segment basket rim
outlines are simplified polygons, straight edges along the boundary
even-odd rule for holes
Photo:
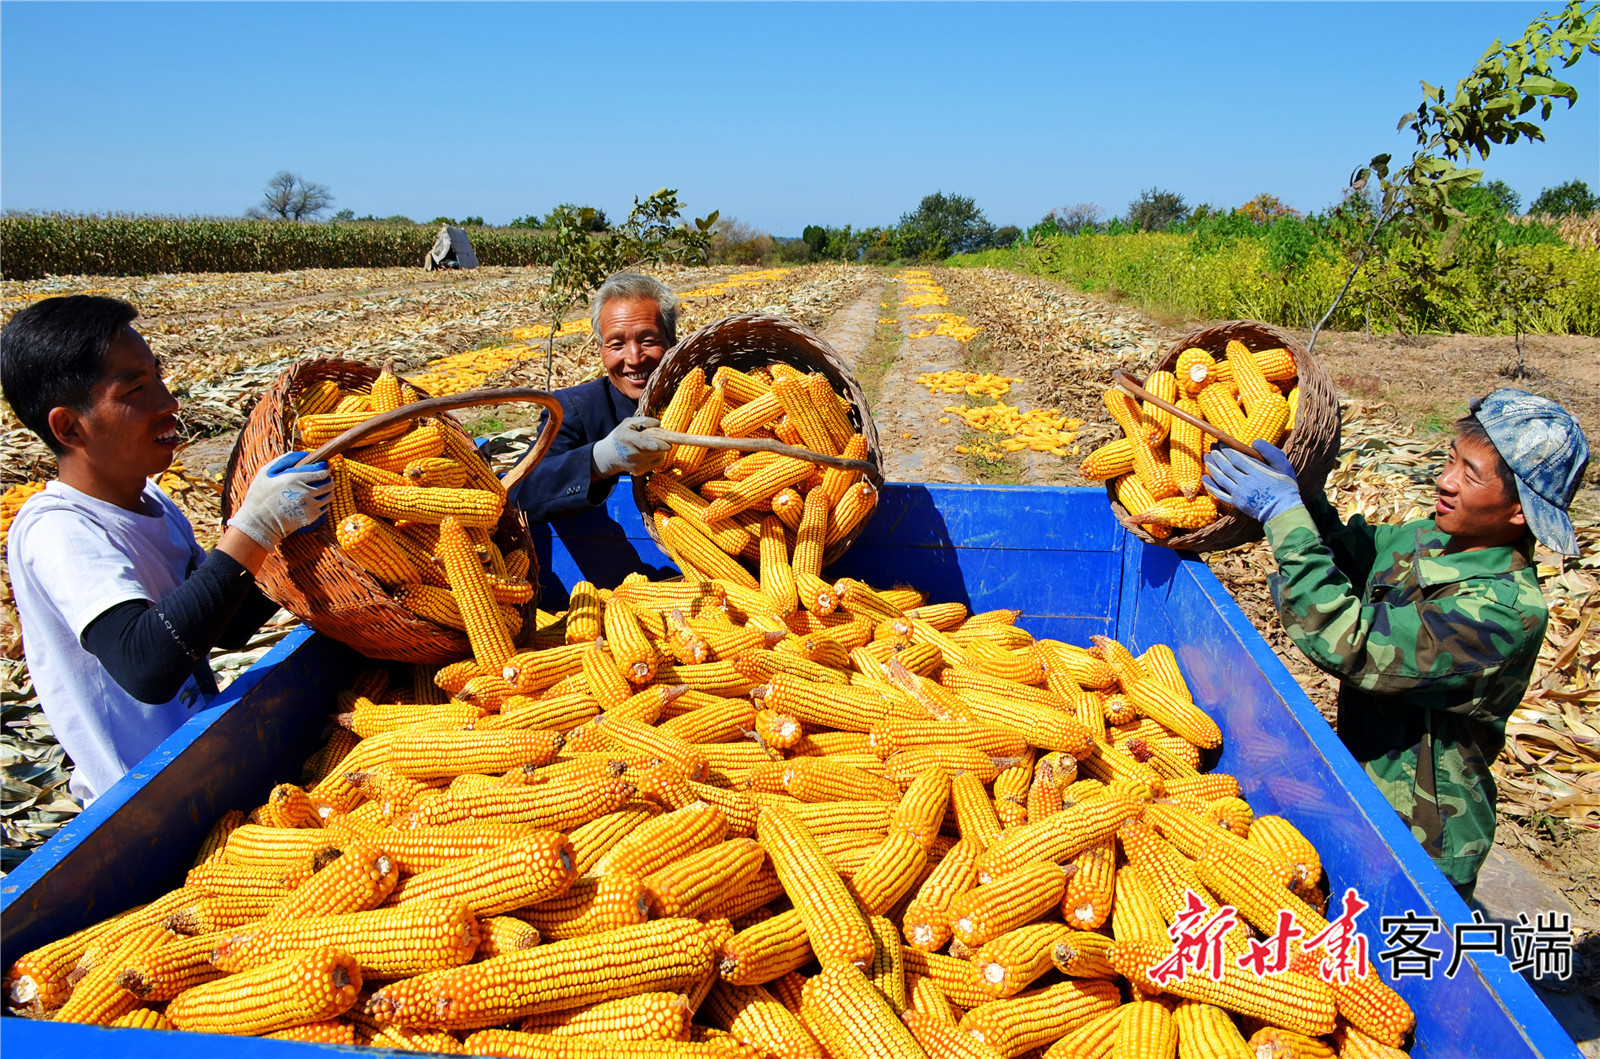
[[[790,318],[754,312],[728,315],[701,326],[664,353],[640,396],[636,415],[652,415],[664,408],[678,382],[692,369],[700,366],[709,376],[714,368],[740,358],[765,358],[765,363],[786,362],[810,371],[820,371],[851,405],[852,424],[868,443],[867,460],[876,467],[882,481],[883,461],[880,438],[865,393],[833,347],[806,325]],[[658,546],[664,545],[649,514],[652,509],[647,494],[647,475],[633,477],[633,497],[647,533]],[[824,568],[846,553],[876,514],[876,505],[855,528],[824,550]],[[765,349],[701,349],[714,343],[738,344],[741,340],[777,336],[787,338],[791,344],[777,352]]]

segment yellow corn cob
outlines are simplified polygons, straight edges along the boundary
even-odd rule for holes
[[[346,470],[343,455],[335,455],[329,458],[330,478],[333,486],[328,509],[335,526],[357,512],[352,482]]]
[[[829,467],[823,471],[823,481],[820,487],[827,497],[830,508],[836,507],[846,492],[861,481],[862,475],[860,471]],[[870,454],[864,437],[859,434],[847,434],[838,453],[848,459],[865,460]],[[775,501],[774,508],[776,513],[778,509]],[[791,528],[795,527],[798,523],[792,523]]]
[[[878,799],[888,802],[897,802],[900,789],[892,782],[867,770],[844,762],[836,756],[824,758],[799,757],[784,763],[781,774],[784,792],[802,802],[812,803]]]
[[[356,1043],[356,1026],[352,1023],[337,1019],[330,1019],[302,1024],[261,1035],[267,1039],[296,1041],[323,1044],[352,1045]]]
[[[554,897],[564,891],[576,876],[571,845],[563,834],[552,831],[540,831],[483,853],[413,875],[398,886],[391,902],[402,907],[424,901],[458,901],[466,903],[476,916],[495,915]]]
[[[1150,717],[1197,746],[1205,748],[1221,746],[1222,738],[1216,723],[1189,699],[1186,690],[1175,690],[1167,681],[1151,677],[1134,681],[1126,686],[1128,700],[1142,716]]]
[[[718,432],[726,407],[722,388],[713,388],[696,410],[688,426],[687,433],[699,436],[714,435]],[[691,445],[672,445],[662,469],[670,473],[691,473],[701,462],[707,453],[705,446]]]
[[[793,569],[790,565],[787,542],[782,522],[775,515],[768,515],[761,521],[760,552],[760,584],[762,592],[770,598],[780,614],[792,614],[799,604]]]
[[[336,535],[340,546],[367,571],[388,585],[425,581],[424,568],[417,562],[418,554],[413,546],[408,546],[404,539],[370,516],[356,512],[339,521],[336,526]]]
[[[228,837],[224,854],[224,862],[231,865],[280,872],[292,869],[301,869],[322,851],[339,846],[340,840],[319,829],[287,829],[245,824],[233,830]]]
[[[1076,870],[1069,881],[1063,897],[1061,910],[1063,921],[1081,930],[1092,930],[1101,926],[1109,919],[1115,891],[1116,846],[1114,839],[1107,839],[1088,848],[1072,860]]]
[[[338,436],[347,430],[364,422],[371,417],[370,411],[347,412],[342,411],[299,416],[295,425],[301,436],[301,448],[314,449]],[[364,437],[369,446],[400,437],[412,427],[410,421],[399,421]]]
[[[961,1030],[991,1046],[1003,1055],[1011,1057],[1056,1040],[1082,1025],[1116,1007],[1121,999],[1117,988],[1112,982],[1096,979],[1070,979],[1041,989],[1031,990],[1009,998],[989,1001],[968,1011],[958,1024]]]
[[[321,414],[330,411],[336,406],[343,395],[337,383],[331,379],[320,379],[311,383],[293,397],[293,402],[298,416]]]
[[[722,423],[723,432],[730,437],[750,437],[785,413],[775,394],[769,389],[724,414]]]
[[[1161,439],[1161,433],[1155,426],[1146,424],[1135,400],[1118,389],[1112,389],[1105,392],[1105,404],[1125,432],[1131,449],[1135,475],[1154,501],[1178,494],[1178,488],[1169,464],[1152,446]]]
[[[1249,867],[1259,886],[1267,886],[1286,892],[1294,871],[1289,864],[1270,852],[1248,843],[1199,814],[1179,805],[1168,803],[1154,803],[1147,807],[1144,819],[1185,855],[1197,860],[1203,859],[1211,852]],[[1230,903],[1239,904],[1241,915],[1250,919],[1242,903],[1229,899]],[[1268,921],[1275,924],[1275,915]]]
[[[1239,440],[1248,442],[1251,431],[1246,417],[1232,393],[1222,386],[1207,386],[1198,393],[1196,400],[1205,414],[1204,418],[1210,423]]]
[[[1042,1053],[1041,1059],[1113,1059],[1116,1035],[1122,1019],[1131,1005],[1125,1004],[1091,1019],[1061,1038]]]
[[[447,589],[429,584],[407,583],[399,586],[394,593],[395,601],[418,616],[438,624],[467,632],[467,622],[461,612],[458,599]],[[495,613],[508,638],[514,637],[514,630],[520,630],[522,619],[520,613],[512,608],[495,603],[485,581]]]
[[[718,967],[721,979],[735,985],[753,985],[771,983],[811,960],[813,955],[804,923],[798,910],[789,910],[772,916],[740,931],[722,945]]]
[[[823,378],[821,385],[829,390],[826,404],[818,401],[808,382],[799,380],[782,380],[774,382],[771,391],[791,423],[799,433],[802,445],[812,451],[837,456],[839,449],[833,433],[842,417],[838,412],[838,405],[832,398],[832,392]],[[824,407],[831,407],[835,414],[834,428],[830,430],[829,419],[823,412]]]
[[[1120,1020],[1113,1044],[1113,1055],[1130,1059],[1175,1059],[1178,1043],[1178,1033],[1171,1014],[1159,1003],[1142,1002],[1130,1004]]]
[[[731,405],[742,405],[767,393],[770,388],[769,383],[755,376],[727,366],[720,366],[713,376],[712,384],[723,389],[727,402]]]
[[[1090,931],[1070,930],[1058,937],[1051,951],[1051,959],[1055,967],[1063,974],[1074,977],[1115,978],[1117,971],[1110,965],[1107,955],[1112,939],[1103,934]],[[1160,923],[1152,908],[1149,915],[1153,923]]]
[[[395,733],[385,752],[384,762],[399,775],[421,779],[470,773],[497,773],[525,765],[544,765],[554,759],[564,743],[561,734],[551,731],[458,731],[406,729]]]
[[[365,1007],[379,1024],[395,1023],[423,1028],[461,1029],[494,1025],[550,1011],[558,1011],[649,991],[680,991],[706,974],[712,967],[713,952],[705,926],[691,919],[669,919],[546,944],[474,964],[391,983],[376,991]]]
[[[598,625],[595,638],[538,650],[520,652],[508,658],[498,671],[500,676],[514,691],[527,694],[550,688],[563,679],[581,671],[584,654],[598,636]]]
[[[759,592],[759,583],[744,567],[686,521],[678,517],[668,517],[661,521],[660,528],[666,549],[675,561],[686,573],[695,578],[708,577],[729,582]]]
[[[681,858],[646,877],[645,883],[653,913],[661,917],[684,916],[699,917],[755,876],[766,859],[765,851],[750,838],[735,838]]]
[[[1155,506],[1155,501],[1135,474],[1120,476],[1113,481],[1113,488],[1117,500],[1129,513],[1130,520],[1137,523],[1141,514]],[[1152,524],[1145,527],[1152,536],[1159,538],[1170,536],[1171,532],[1165,525]]]
[[[359,447],[348,451],[348,458],[352,461],[398,475],[404,472],[408,464],[418,460],[439,458],[445,449],[445,427],[436,420],[424,420],[402,436],[383,443]],[[447,460],[461,480],[465,481],[465,471],[452,460]]]
[[[932,978],[953,1004],[964,1008],[976,1007],[992,999],[983,987],[976,965],[968,959],[962,959],[908,947],[901,950],[906,974]]]
[[[1174,420],[1170,413],[1150,402],[1140,402],[1140,416],[1146,436],[1155,441],[1167,438]],[[1176,403],[1178,386],[1174,372],[1158,370],[1150,373],[1143,385],[1145,389],[1156,397],[1171,403]]]
[[[1131,473],[1134,469],[1132,440],[1123,436],[1096,449],[1085,458],[1079,469],[1079,473],[1085,480],[1100,481]],[[1178,469],[1175,461],[1174,466],[1175,475]]]
[[[764,467],[748,478],[738,483],[707,508],[706,517],[711,520],[726,519],[746,509],[771,500],[780,490],[802,483],[811,476],[813,465],[798,458],[782,457],[777,461]]]
[[[1203,460],[1210,448],[1211,438],[1198,427],[1180,418],[1173,417],[1169,449],[1170,463],[1181,494],[1186,498],[1195,498],[1202,489],[1201,477],[1204,472]],[[1176,402],[1178,408],[1198,418],[1203,418],[1204,412],[1200,405],[1189,397]]]
[[[1335,1008],[1332,990],[1320,980],[1290,971],[1261,978],[1227,960],[1222,960],[1221,981],[1215,981],[1207,974],[1191,973],[1158,986],[1149,978],[1149,970],[1169,954],[1170,945],[1117,941],[1110,948],[1109,960],[1135,986],[1149,993],[1159,992],[1199,1001],[1313,1036],[1331,1033],[1335,1023]]]
[[[358,504],[370,514],[389,519],[399,519],[432,524],[441,523],[447,518],[453,518],[458,526],[493,528],[498,524],[503,506],[503,498],[485,490],[473,488],[463,489],[425,488],[409,485],[382,485],[358,491]]]
[[[336,944],[345,949],[367,973],[377,976],[406,976],[463,963],[472,958],[479,938],[476,918],[463,902],[435,901],[414,903],[402,908],[384,908],[347,914],[257,923],[234,933],[217,945],[211,956],[213,965],[230,973],[262,967],[296,953]]]
[[[481,960],[505,953],[535,947],[544,940],[538,929],[511,915],[497,915],[479,918],[480,940],[474,957]]]
[[[467,625],[466,630],[476,662],[492,671],[501,667],[516,650],[499,615],[498,606],[493,598],[487,578],[469,540],[455,517],[447,513],[440,524],[439,556],[444,563],[446,575]],[[444,490],[424,490],[424,492],[440,493]]]
[[[646,684],[654,675],[657,657],[655,649],[646,638],[637,615],[627,603],[614,597],[606,602],[603,612],[606,644],[626,680],[633,684]]]
[[[773,496],[771,504],[772,513],[778,517],[790,531],[797,530],[803,513],[803,497],[793,487],[786,487]]]
[[[1292,431],[1295,426],[1301,390],[1299,386],[1295,386],[1289,392],[1286,398],[1288,410],[1288,415],[1284,425],[1284,432]]]
[[[948,908],[954,938],[974,949],[1006,932],[1029,923],[1060,902],[1065,885],[1065,876],[1060,866],[1052,863],[1032,863],[957,896]]]
[[[1184,797],[1204,801],[1210,801],[1223,797],[1236,797],[1240,795],[1240,788],[1237,779],[1224,773],[1213,772],[1200,775],[1173,778],[1165,783],[1169,795],[1174,798]]]
[[[1246,1043],[1250,1055],[1270,1059],[1338,1059],[1334,1048],[1324,1041],[1275,1026],[1266,1026],[1255,1031]]]
[[[355,711],[347,715],[340,715],[341,723],[347,723],[351,729],[363,737],[407,727],[420,721],[446,722],[454,726],[464,726],[479,720],[487,715],[485,710],[471,703],[421,704],[406,703],[388,704],[371,704],[369,700],[362,700]]]
[[[1005,830],[1027,823],[1027,794],[1032,781],[1032,759],[1024,758],[1022,763],[1005,768],[997,772],[993,784],[993,792],[997,816]],[[984,777],[981,769],[971,769],[981,782]]]
[[[1388,1045],[1352,1026],[1341,1022],[1335,1031],[1334,1038],[1341,1059],[1405,1059],[1408,1053],[1397,1047]],[[1249,1055],[1249,1059],[1254,1059],[1254,1053],[1243,1053]]]
[[[398,865],[388,854],[359,841],[344,844],[340,856],[318,871],[312,878],[281,898],[272,906],[267,919],[293,919],[363,911],[375,907],[386,899],[398,881]]]
[[[1141,786],[1146,797],[1162,793],[1166,783],[1157,771],[1109,744],[1098,740],[1093,740],[1089,754],[1079,758],[1080,773],[1109,784],[1115,781],[1120,781]]]
[[[326,946],[250,971],[191,988],[167,1005],[166,1015],[176,1028],[190,1031],[259,1035],[301,1024],[335,1018],[353,1005],[363,981],[356,959],[334,946]]]
[[[1250,825],[1246,836],[1249,843],[1264,849],[1290,864],[1294,871],[1293,886],[1315,887],[1322,877],[1322,866],[1316,849],[1289,821],[1280,816],[1256,817]]]
[[[552,782],[529,787],[492,785],[453,790],[410,814],[418,824],[441,825],[471,820],[526,824],[550,830],[566,830],[617,809],[635,795],[634,787],[620,778],[582,782]]]
[[[1256,1053],[1247,1047],[1245,1041],[1228,1013],[1215,1006],[1184,999],[1172,1011],[1172,1019],[1178,1033],[1180,1059],[1255,1059]]]
[[[802,992],[802,1010],[808,1026],[814,1027],[822,1044],[834,1055],[872,1057],[876,1059],[918,1059],[926,1054],[896,1016],[894,1010],[861,970],[847,964],[832,964],[807,981]]]
[[[1044,861],[1058,864],[1111,837],[1123,821],[1140,814],[1145,808],[1144,803],[1132,797],[1116,794],[1109,794],[1078,802],[1040,821],[1015,828],[995,837],[988,845],[979,862],[980,874],[995,880],[1032,862]]]
[[[466,470],[458,463],[446,457],[436,455],[429,457],[418,457],[407,463],[401,472],[410,484],[423,487],[440,488],[466,488],[468,479]],[[443,443],[441,436],[440,445],[442,451]]]
[[[633,829],[597,862],[591,872],[597,875],[624,873],[646,878],[667,868],[676,861],[724,841],[727,824],[719,809],[704,804],[694,804],[685,808],[664,814]]]
[[[873,511],[878,501],[878,491],[871,482],[861,481],[847,488],[831,512],[825,545],[831,546],[852,534]]]
[[[1026,809],[1026,818],[1036,822],[1064,808],[1062,793],[1064,785],[1057,777],[1055,765],[1047,758],[1039,760],[1035,765],[1032,781],[1028,789]],[[1075,773],[1075,760],[1068,755],[1062,755],[1062,759],[1073,761],[1072,769]]]
[[[89,960],[90,966],[86,974],[77,979],[64,1003],[51,1016],[54,1021],[103,1025],[127,1014],[140,1005],[140,1000],[117,983],[122,970],[131,963],[174,943],[173,935],[162,925],[144,925],[126,932],[112,945],[105,946],[103,954]]]
[[[621,997],[583,1008],[531,1016],[522,1022],[521,1032],[531,1034],[547,1034],[560,1038],[578,1037],[610,1041],[687,1041],[692,1011],[684,994],[669,992],[648,992],[629,997]],[[626,1056],[629,1050],[623,1047],[613,1054]]]
[[[798,1017],[761,985],[737,985],[719,980],[708,994],[703,1009],[710,1021],[736,1038],[778,1059],[823,1059],[824,1054],[820,1045]]]
[[[600,877],[579,878],[561,895],[517,911],[517,917],[540,931],[547,940],[558,940],[588,936],[645,922],[649,913],[648,894],[640,877],[627,873],[613,873]]]
[[[850,961],[862,967],[872,958],[873,944],[864,916],[835,870],[829,864],[813,833],[792,812],[777,806],[765,806],[758,817],[757,834],[791,899],[799,910],[812,949],[825,967]]]
[[[1056,944],[1073,935],[1072,929],[1059,923],[1038,923],[1011,930],[988,941],[976,953],[974,960],[984,986],[994,998],[1014,996],[1055,966],[1052,959]]]
[[[153,1030],[172,1030],[173,1026],[162,1013],[152,1008],[137,1008],[105,1024],[111,1028],[129,1028]]]
[[[906,984],[908,999],[908,1012],[914,1012],[923,1019],[930,1019],[954,1030],[959,1018],[958,1012],[937,981],[928,976],[908,974]],[[905,1020],[916,1035],[916,1029],[910,1025],[910,1020]],[[904,964],[904,947],[900,954]]]
[[[878,917],[894,906],[916,883],[927,860],[927,849],[917,836],[901,831],[891,833],[872,853],[846,884],[864,912]]]
[[[684,433],[691,423],[695,411],[705,399],[709,389],[703,370],[697,367],[689,370],[676,387],[666,407],[662,410],[660,418],[663,429]]]
[[[1136,868],[1125,866],[1117,871],[1115,879],[1115,897],[1112,914],[1112,935],[1118,941],[1148,942],[1159,945],[1170,945],[1166,922],[1149,887]]]
[[[269,794],[267,803],[257,811],[258,822],[266,826],[293,828],[318,825],[316,808],[304,790],[293,784],[281,784],[274,787]]]
[[[749,532],[737,521],[726,518],[713,521],[705,515],[711,503],[676,479],[665,475],[651,475],[646,493],[653,504],[666,507],[672,514],[685,519],[689,524],[728,554],[738,554],[752,540]]]
[[[1204,815],[1225,829],[1242,838],[1248,834],[1253,820],[1253,813],[1247,803],[1237,798],[1225,798],[1206,804]]]
[[[829,514],[828,495],[820,490],[814,490],[805,497],[801,521],[796,536],[792,564],[796,579],[806,578],[819,583]],[[808,602],[802,593],[802,602],[807,604],[807,609],[825,611],[819,605],[821,598],[814,598]],[[837,597],[833,594],[831,585],[823,585],[829,599],[836,605]]]

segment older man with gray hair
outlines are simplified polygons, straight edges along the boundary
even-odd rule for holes
[[[555,391],[565,413],[561,428],[546,458],[510,495],[533,523],[569,516],[603,505],[619,475],[643,475],[661,464],[669,444],[641,433],[645,427],[660,426],[657,419],[633,415],[644,387],[664,352],[675,343],[678,300],[662,282],[639,273],[621,272],[610,276],[596,293],[591,310],[592,334],[597,342],[605,375],[593,381]]]

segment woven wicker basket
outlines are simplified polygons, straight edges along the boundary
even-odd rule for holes
[[[639,400],[637,415],[659,417],[684,377],[694,368],[704,369],[708,382],[718,367],[727,366],[746,372],[778,362],[823,374],[834,388],[849,401],[851,425],[865,438],[868,451],[866,459],[879,469],[877,485],[881,483],[882,454],[877,431],[863,391],[833,349],[810,329],[788,319],[756,314],[738,314],[701,327],[667,351],[647,383]],[[642,515],[645,528],[657,545],[661,543],[650,514],[645,475],[633,479],[634,499]],[[871,517],[870,513],[853,531],[827,548],[823,561],[825,566],[843,555],[856,540]]]
[[[1294,428],[1281,446],[1296,470],[1303,491],[1321,490],[1338,457],[1341,419],[1337,396],[1331,379],[1310,353],[1292,334],[1271,325],[1254,321],[1231,321],[1189,332],[1173,343],[1156,369],[1173,370],[1181,351],[1196,346],[1224,360],[1226,343],[1236,339],[1253,351],[1285,347],[1293,355],[1298,371],[1299,396]],[[1146,542],[1182,550],[1201,552],[1223,550],[1263,538],[1261,523],[1247,517],[1225,514],[1206,526],[1158,540],[1129,518],[1129,513],[1116,500],[1112,482],[1105,483],[1114,515],[1133,533]]]
[[[380,584],[338,546],[331,521],[325,519],[320,525],[288,536],[267,558],[256,580],[264,593],[318,632],[351,646],[371,659],[429,664],[449,663],[472,653],[466,634],[418,617],[395,602]],[[222,499],[224,518],[231,517],[260,468],[286,452],[302,448],[295,427],[295,398],[314,382],[329,378],[345,389],[368,389],[379,370],[363,363],[332,359],[303,361],[285,371],[254,407],[229,459]],[[492,537],[503,551],[523,546],[531,557],[527,580],[535,586],[535,596],[522,607],[524,636],[532,635],[539,573],[523,512],[513,504],[507,504]],[[452,416],[440,413],[439,421],[469,437]]]

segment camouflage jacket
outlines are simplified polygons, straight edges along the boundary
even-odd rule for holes
[[[1265,530],[1278,566],[1269,583],[1282,620],[1294,643],[1318,666],[1341,680],[1337,733],[1446,876],[1459,885],[1472,882],[1494,842],[1497,792],[1489,768],[1504,746],[1506,721],[1528,687],[1547,621],[1547,608],[1538,583],[1531,542],[1451,554],[1443,551],[1449,539],[1430,519],[1371,527],[1359,515],[1343,526],[1325,499],[1318,496],[1310,508],[1298,507],[1271,519]]]

